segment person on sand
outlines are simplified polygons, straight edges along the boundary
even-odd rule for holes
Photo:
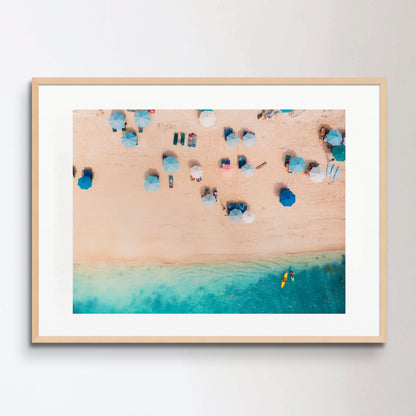
[[[292,173],[292,172],[289,166],[290,160],[291,159],[290,155],[287,155],[285,159],[285,167],[288,172],[288,173]]]

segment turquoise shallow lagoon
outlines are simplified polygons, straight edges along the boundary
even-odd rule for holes
[[[338,251],[298,255],[293,255],[273,260],[248,262],[237,262],[194,265],[169,265],[132,267],[122,266],[74,266],[73,295],[73,313],[78,314],[184,314],[192,313],[207,314],[246,314],[337,313],[345,313],[345,251]],[[295,272],[295,282],[288,278],[285,288],[280,288],[283,275],[291,265]]]

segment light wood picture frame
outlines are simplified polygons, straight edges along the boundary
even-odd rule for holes
[[[33,78],[32,83],[32,343],[385,343],[387,339],[387,301],[386,232],[387,216],[386,193],[386,95],[387,87],[385,78]],[[148,105],[134,108],[156,108],[168,112],[179,96],[196,97],[191,87],[200,92],[215,87],[224,100],[224,107],[208,100],[212,95],[195,102],[199,108],[217,108],[222,111],[233,108],[228,96],[232,93],[248,96],[254,102],[260,102],[263,93],[266,98],[264,108],[287,108],[266,106],[274,100],[268,91],[275,87],[281,87],[282,96],[303,97],[303,88],[327,88],[329,98],[345,90],[345,103],[364,101],[368,89],[368,96],[377,97],[377,104],[367,110],[377,125],[368,123],[372,138],[370,145],[377,149],[372,162],[377,172],[377,178],[365,185],[377,188],[377,210],[369,208],[368,215],[376,215],[379,224],[371,229],[376,243],[370,243],[375,256],[367,261],[372,264],[371,282],[363,289],[378,294],[367,310],[358,288],[359,277],[355,276],[354,291],[346,294],[348,306],[340,318],[345,318],[345,334],[342,320],[338,325],[339,330],[315,331],[310,332],[306,329],[293,334],[290,328],[290,319],[280,330],[279,321],[284,315],[260,312],[261,323],[242,314],[234,316],[211,313],[189,314],[185,317],[199,322],[192,329],[175,332],[174,326],[187,325],[178,314],[159,326],[172,329],[155,331],[161,320],[172,316],[168,312],[163,314],[145,313],[142,321],[137,321],[137,315],[115,312],[115,316],[94,312],[74,316],[73,309],[60,305],[58,293],[64,292],[73,283],[61,276],[74,276],[67,259],[73,243],[68,233],[44,236],[59,223],[60,211],[53,206],[61,197],[55,192],[58,188],[72,199],[72,192],[66,190],[66,186],[57,184],[59,173],[49,184],[46,180],[62,162],[65,166],[72,155],[68,155],[76,129],[71,123],[78,117],[76,111],[98,111],[103,108],[102,118],[107,117],[112,111],[142,102],[137,98],[137,90],[154,98]],[[318,97],[317,108],[300,98],[298,107],[294,98],[286,102],[293,108],[300,110],[314,108],[325,111],[343,110],[341,99],[329,99],[336,107],[323,107],[325,94],[317,95],[317,89],[310,92]],[[359,131],[361,119],[346,105],[345,114],[348,142],[355,147],[353,133]],[[356,307],[354,301],[364,309],[362,322],[368,317],[368,326],[347,322],[348,314]],[[364,166],[357,156],[357,165],[347,164],[347,181],[359,181],[359,172]],[[44,120],[48,115],[60,128],[57,146],[64,146],[59,151],[48,145],[53,139],[46,138],[59,132]],[[353,262],[354,255],[346,249],[349,273],[367,265]],[[103,102],[102,108],[95,105],[99,97],[114,97],[114,106]],[[357,234],[348,230],[356,220],[347,209],[347,233],[350,237]],[[317,328],[327,316],[319,312],[314,315]],[[176,98],[165,92],[164,87],[175,88]],[[245,330],[227,332],[230,326],[237,328],[254,328]],[[167,102],[156,107],[158,97],[166,98]],[[48,255],[49,247],[46,242],[48,238],[55,246]],[[54,308],[65,311],[52,317]],[[82,95],[83,102],[79,104],[70,104],[78,99]],[[354,316],[351,320],[358,323],[359,319],[357,311]],[[72,293],[62,294],[62,299],[72,297]],[[51,115],[51,107],[62,112]],[[349,289],[348,274],[343,284]],[[90,318],[93,323],[89,332],[87,322]],[[356,241],[352,239],[347,245],[350,249]],[[46,214],[44,208],[47,203],[51,212]],[[298,320],[302,319],[303,313],[292,317]],[[107,317],[109,321],[108,327],[117,329],[105,329]],[[276,104],[287,103],[278,98]],[[82,87],[88,87],[89,97]],[[74,227],[67,222],[68,230]],[[64,272],[56,276],[56,270]],[[220,127],[234,127],[225,124]],[[85,166],[76,166],[80,170]]]

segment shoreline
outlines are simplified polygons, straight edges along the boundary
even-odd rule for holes
[[[141,262],[111,261],[88,263],[74,263],[73,265],[74,269],[89,268],[136,268],[159,267],[169,267],[204,266],[217,266],[234,264],[263,263],[284,262],[291,261],[295,263],[305,261],[309,259],[314,260],[318,257],[336,257],[340,255],[345,255],[345,249],[335,249],[337,250],[314,251],[299,253],[289,253],[261,258],[249,258],[233,259],[213,261],[197,262],[160,262],[156,261],[150,262]]]

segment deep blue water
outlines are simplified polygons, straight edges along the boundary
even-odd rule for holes
[[[345,256],[344,251],[293,256],[264,261],[179,266],[173,265],[129,267],[123,266],[74,266],[73,295],[73,312],[77,314],[133,314],[137,313],[150,314],[186,314],[190,313],[209,314],[248,314],[335,313],[345,313]],[[280,288],[283,275],[291,265],[295,272],[295,282],[288,279],[284,288]]]

